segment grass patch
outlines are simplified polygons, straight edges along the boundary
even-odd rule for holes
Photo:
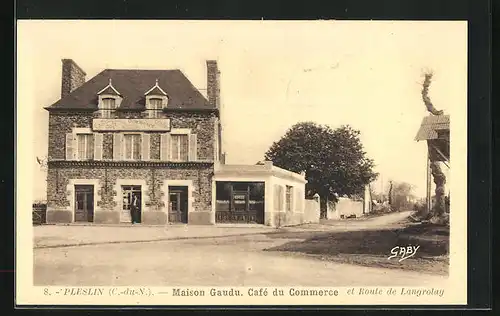
[[[297,253],[311,256],[321,259],[341,263],[355,264],[370,267],[377,267],[407,270],[443,275],[448,274],[449,262],[449,227],[430,224],[408,224],[408,226],[395,229],[377,229],[356,231],[324,232],[319,233],[309,232],[305,234],[297,234],[295,238],[304,238],[299,241],[292,241],[279,246],[266,249],[266,251],[279,251]],[[399,262],[398,258],[388,259],[394,246],[420,246],[415,256]]]

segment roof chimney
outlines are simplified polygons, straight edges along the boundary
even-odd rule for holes
[[[85,81],[86,73],[71,59],[62,59],[62,75],[61,94],[61,98],[63,98],[82,85]]]
[[[209,105],[218,109],[220,105],[220,72],[218,68],[217,61],[215,60],[207,60],[207,94]]]

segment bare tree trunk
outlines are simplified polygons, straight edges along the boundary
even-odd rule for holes
[[[431,162],[431,170],[434,182],[436,186],[435,193],[435,202],[433,206],[432,213],[432,217],[434,222],[444,222],[444,216],[446,207],[445,196],[445,190],[446,178],[440,167],[439,162]]]
[[[327,199],[325,198],[321,199],[320,200],[320,219],[327,219]]]

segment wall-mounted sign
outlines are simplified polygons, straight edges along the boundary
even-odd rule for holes
[[[170,131],[170,119],[93,119],[93,130],[96,131]]]

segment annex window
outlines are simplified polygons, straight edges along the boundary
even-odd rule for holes
[[[124,134],[124,150],[123,157],[127,160],[140,160],[141,158],[141,135],[139,134]]]
[[[180,134],[178,135],[171,135],[171,154],[170,156],[172,161],[187,161],[189,158],[189,135],[185,134]]]
[[[94,139],[93,134],[77,134],[77,159],[80,160],[92,160],[94,157]]]
[[[287,185],[286,188],[286,211],[291,211],[292,209],[293,197],[292,193],[293,191],[293,187]]]

